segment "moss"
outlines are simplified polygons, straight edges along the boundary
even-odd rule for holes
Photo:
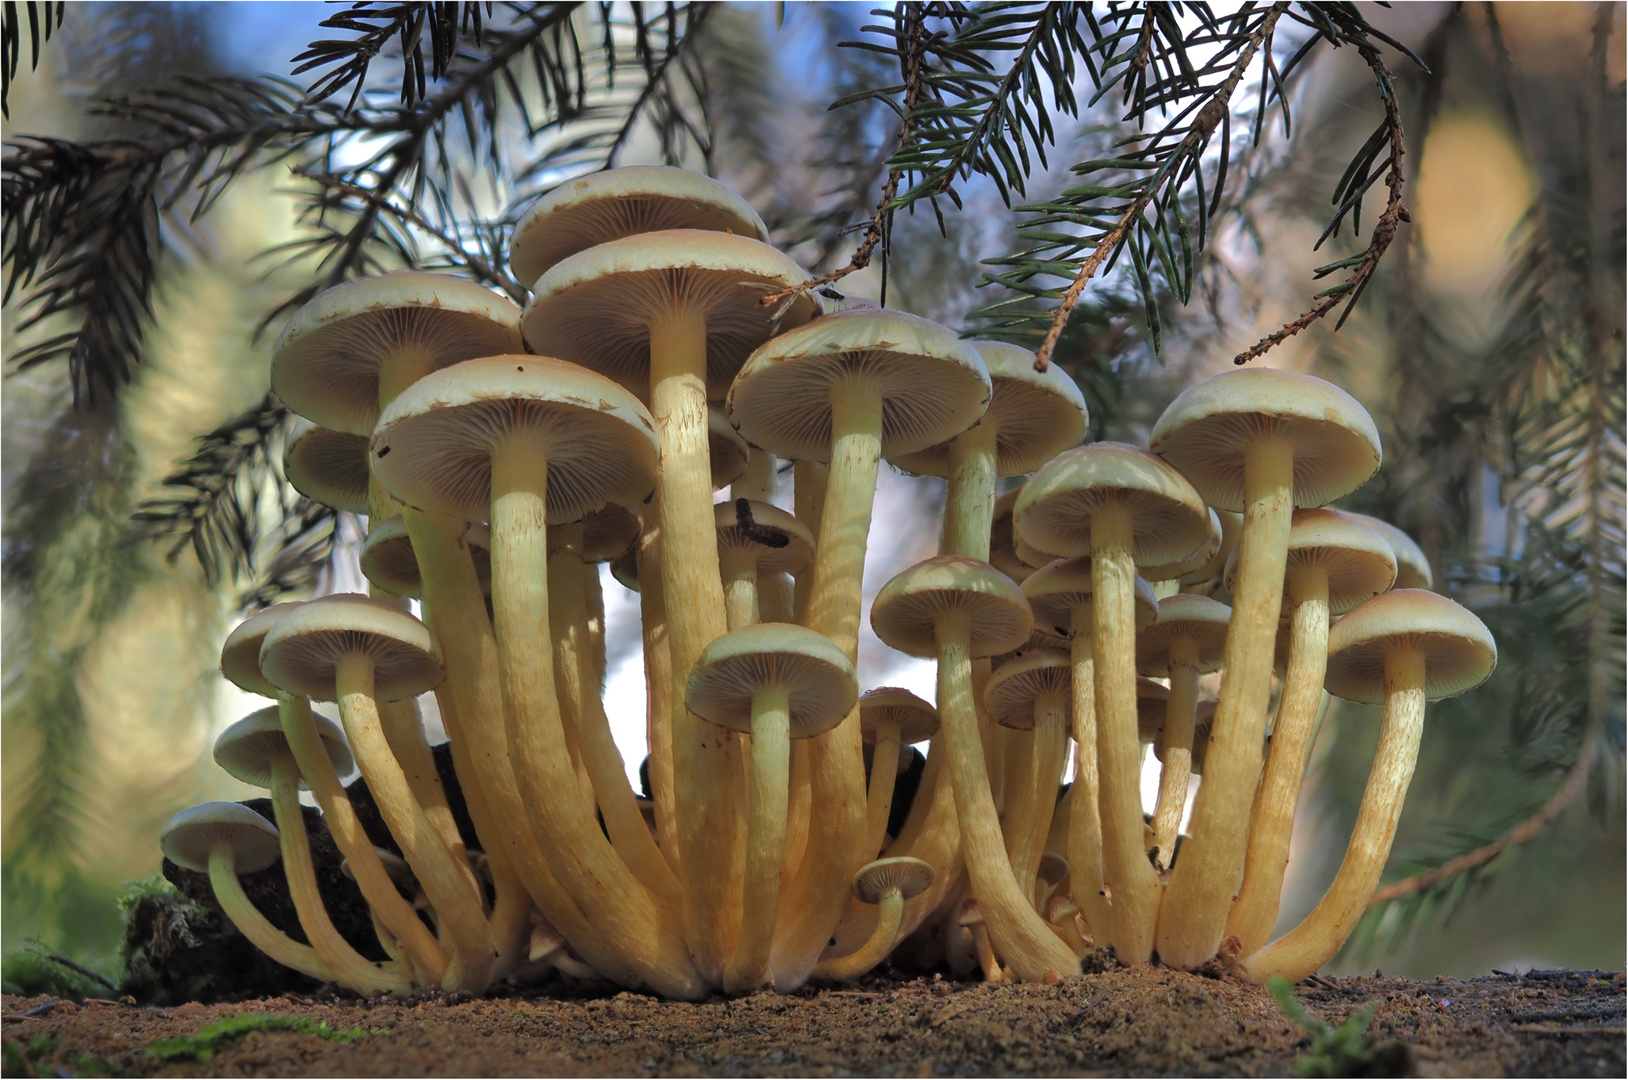
[[[255,1013],[230,1017],[205,1026],[195,1035],[159,1039],[146,1049],[148,1056],[161,1060],[211,1060],[221,1043],[258,1031],[296,1031],[310,1034],[329,1041],[344,1043],[353,1042],[374,1034],[384,1034],[389,1029],[335,1028],[322,1021],[288,1015]]]
[[[1273,976],[1268,983],[1268,988],[1279,1007],[1293,1022],[1311,1037],[1311,1047],[1296,1061],[1296,1074],[1301,1077],[1363,1077],[1412,1075],[1411,1056],[1406,1046],[1394,1041],[1374,1045],[1370,1042],[1368,1031],[1376,1006],[1370,1005],[1353,1013],[1338,1029],[1306,1010],[1293,995],[1291,984],[1281,976]]]

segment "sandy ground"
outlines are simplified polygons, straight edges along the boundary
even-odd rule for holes
[[[4,997],[5,1075],[258,1076],[698,1076],[1293,1075],[1313,1053],[1313,1037],[1290,1021],[1264,990],[1229,977],[1112,967],[1052,986],[955,983],[932,977],[903,981],[877,976],[850,988],[687,1004],[557,984],[546,993],[463,1001],[432,997],[404,1001],[288,996],[205,1006],[141,1007],[132,1003]],[[1375,1005],[1370,1045],[1379,1047],[1370,1075],[1515,1076],[1624,1076],[1624,976],[1597,972],[1532,972],[1426,983],[1380,977],[1307,980],[1295,992],[1308,1011],[1334,1024],[1367,1005]],[[226,1041],[208,1061],[161,1061],[146,1052],[161,1037],[189,1036],[221,1018],[254,1013],[323,1020],[333,1028],[366,1030],[347,1043],[300,1031],[257,1031]],[[1338,1075],[1362,1066],[1338,1062]]]

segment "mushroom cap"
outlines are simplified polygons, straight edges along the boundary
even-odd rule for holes
[[[727,405],[731,421],[750,443],[787,458],[829,462],[833,445],[832,412],[834,395],[863,375],[877,388],[883,400],[881,452],[885,458],[912,453],[962,433],[982,416],[991,392],[988,373],[978,352],[943,325],[892,309],[857,309],[826,316],[767,342],[746,360],[729,391]]]
[[[289,601],[269,606],[245,620],[229,633],[223,645],[220,664],[221,673],[229,681],[246,692],[273,698],[279,697],[283,692],[265,678],[261,669],[260,653],[265,637],[282,617],[303,605],[302,601]]]
[[[636,593],[641,592],[638,570],[638,547],[631,547],[621,555],[609,562],[612,577],[627,590]]]
[[[1356,399],[1333,383],[1306,374],[1267,368],[1245,368],[1226,372],[1189,388],[1176,398],[1156,423],[1149,442],[1152,451],[1175,465],[1212,506],[1237,512],[1244,510],[1244,449],[1261,435],[1270,434],[1289,441],[1294,447],[1293,500],[1296,507],[1319,507],[1355,490],[1377,472],[1381,459],[1380,439],[1371,417]]]
[[[650,389],[650,321],[679,305],[705,312],[707,328],[707,399],[722,399],[747,355],[777,332],[801,325],[818,314],[818,303],[808,292],[798,294],[776,323],[775,312],[763,307],[760,299],[806,281],[807,273],[787,256],[767,244],[745,236],[684,228],[626,237],[589,248],[556,264],[540,277],[520,323],[528,346],[534,351],[576,362],[614,379],[643,397]]]
[[[483,522],[490,516],[492,452],[517,434],[547,447],[547,521],[550,525],[572,523],[609,502],[639,505],[652,489],[659,447],[653,420],[638,399],[605,377],[564,361],[529,354],[474,359],[427,376],[397,398],[381,417],[371,444],[372,469],[381,484],[407,505]]]
[[[521,351],[518,310],[511,301],[473,282],[443,274],[399,271],[349,281],[321,293],[297,312],[281,334],[273,350],[270,384],[280,398],[295,412],[331,429],[370,436],[380,413],[380,367],[389,358],[406,354],[427,357],[436,369],[476,357]]]
[[[160,831],[160,846],[164,856],[179,866],[195,872],[208,873],[210,852],[217,843],[225,842],[234,852],[235,869],[238,874],[253,873],[275,865],[281,857],[279,832],[273,824],[248,807],[233,802],[210,802],[182,810],[167,821]]]
[[[754,695],[761,688],[777,683],[788,691],[791,738],[809,738],[834,728],[854,709],[858,696],[855,669],[844,653],[824,636],[812,630],[787,623],[763,623],[730,632],[713,640],[702,652],[691,671],[685,696],[690,710],[707,721],[732,730],[750,734]]]
[[[270,788],[272,780],[271,762],[275,756],[293,753],[282,727],[278,707],[270,707],[255,711],[223,731],[214,744],[213,755],[217,764],[230,775],[252,786]],[[341,777],[349,775],[356,768],[341,728],[328,718],[313,713],[316,729],[336,773]],[[302,774],[298,786],[303,790],[309,787]]]
[[[1222,578],[1228,558],[1237,547],[1241,535],[1243,518],[1241,514],[1212,507],[1211,511],[1220,525],[1221,537],[1219,545],[1206,562],[1183,573],[1180,579],[1182,585],[1207,583]]]
[[[580,521],[582,528],[579,556],[586,563],[610,562],[627,552],[637,540],[641,526],[639,518],[631,509],[616,503],[609,503],[589,513]],[[551,532],[549,544],[551,553],[555,548]]]
[[[1171,642],[1178,638],[1188,638],[1197,644],[1199,672],[1217,671],[1223,663],[1225,644],[1232,608],[1215,600],[1198,594],[1174,594],[1158,601],[1158,616],[1153,624],[1139,631],[1136,640],[1136,661],[1138,672],[1162,678],[1168,673]]]
[[[1286,560],[1287,569],[1292,572],[1298,566],[1320,564],[1326,568],[1328,579],[1328,605],[1331,615],[1340,615],[1361,603],[1391,588],[1397,576],[1397,566],[1391,546],[1381,535],[1352,514],[1329,508],[1295,510],[1293,515]],[[1236,549],[1226,567],[1225,584],[1229,591],[1234,587],[1237,557]],[[1285,607],[1284,618],[1291,613]]]
[[[815,539],[807,526],[793,515],[770,504],[754,500],[741,499],[714,504],[714,512],[719,550],[748,548],[757,551],[758,572],[799,573],[810,565],[814,553]],[[752,528],[743,527],[738,519],[741,502],[748,503]]]
[[[730,424],[725,411],[716,404],[708,404],[708,438],[709,460],[712,488],[716,491],[728,486],[744,474],[749,464],[751,447]]]
[[[1050,885],[1058,884],[1067,878],[1071,868],[1069,862],[1062,854],[1048,849],[1042,852],[1038,867],[1038,871],[1040,878]]]
[[[1217,700],[1211,699],[1198,702],[1195,707],[1195,717],[1193,739],[1190,749],[1190,771],[1192,775],[1202,775],[1209,740],[1213,727],[1213,717],[1218,704]],[[1162,764],[1166,761],[1161,728],[1159,735],[1153,742],[1154,757]],[[1264,756],[1265,740],[1262,745]]]
[[[1143,743],[1156,743],[1161,735],[1164,727],[1166,707],[1169,697],[1169,691],[1167,687],[1146,677],[1137,676],[1136,687],[1139,741]]]
[[[1037,621],[1028,639],[1014,650],[991,657],[992,667],[997,668],[1016,658],[1040,651],[1070,653],[1072,646],[1071,639],[1056,632],[1058,628],[1045,625]]]
[[[339,658],[361,652],[374,663],[375,700],[386,702],[412,697],[437,687],[444,678],[437,641],[422,622],[389,602],[357,594],[334,594],[310,601],[278,620],[262,644],[261,666],[267,680],[287,691],[323,701],[336,701],[335,670]]]
[[[883,725],[897,725],[899,742],[905,745],[921,742],[936,734],[940,723],[936,708],[910,691],[894,687],[879,687],[865,692],[860,698],[860,723],[863,742],[874,743]]]
[[[409,863],[402,857],[386,848],[375,847],[374,851],[391,881],[400,889],[412,893],[417,891],[418,883]],[[348,858],[340,861],[340,870],[343,876],[354,881],[355,875]]]
[[[1428,559],[1415,540],[1408,534],[1396,526],[1379,518],[1369,515],[1346,511],[1345,512],[1382,536],[1390,546],[1395,557],[1397,569],[1395,588],[1431,588],[1433,584],[1433,573]]]
[[[1080,909],[1071,896],[1059,892],[1049,898],[1045,915],[1048,922],[1055,924],[1079,914]]]
[[[981,908],[976,898],[969,896],[962,901],[956,920],[958,925],[962,927],[971,927],[985,924],[985,920],[981,913]]]
[[[1456,696],[1488,680],[1497,662],[1497,645],[1484,623],[1470,611],[1442,595],[1423,589],[1400,589],[1380,594],[1350,610],[1330,629],[1326,689],[1332,694],[1358,703],[1381,703],[1385,696],[1385,654],[1396,649],[1412,648],[1425,655],[1426,699],[1433,700]]]
[[[909,655],[924,658],[937,658],[939,650],[935,626],[937,615],[962,610],[971,616],[970,656],[977,659],[1015,650],[1028,639],[1033,626],[1032,612],[1019,587],[988,564],[962,556],[944,555],[923,560],[887,581],[873,601],[870,619],[874,631],[885,644]]]
[[[1013,489],[998,497],[994,504],[991,528],[990,563],[1020,585],[1034,570],[1017,555],[1014,544],[1015,538],[1012,521],[1012,513],[1021,489]]]
[[[373,584],[393,594],[416,599],[421,599],[422,580],[414,549],[406,525],[401,517],[395,517],[371,527],[360,555],[360,567],[365,577]],[[489,528],[483,524],[470,522],[464,538],[471,551],[475,570],[483,591],[489,592],[491,579]]]
[[[879,903],[885,894],[897,889],[906,901],[925,891],[932,885],[935,875],[932,866],[923,860],[910,857],[893,857],[873,861],[860,868],[853,878],[852,887],[855,896],[863,903],[873,905]]]
[[[1020,534],[1013,531],[1012,548],[1019,561],[1031,572],[1063,557],[1055,553],[1042,551],[1030,543]]]
[[[1072,663],[1067,653],[1047,650],[1022,654],[1004,663],[992,673],[986,685],[984,702],[991,719],[1002,726],[1019,730],[1032,730],[1036,727],[1035,702],[1044,695],[1058,695],[1065,727],[1072,728]]]
[[[296,422],[284,454],[284,475],[296,491],[317,502],[343,512],[358,514],[369,514],[367,436],[320,427],[302,418]]]
[[[1092,603],[1093,591],[1090,557],[1074,559],[1057,559],[1031,574],[1023,583],[1022,590],[1029,600],[1037,622],[1066,631],[1071,627],[1074,607]],[[1151,624],[1158,618],[1159,600],[1148,582],[1138,576],[1133,580],[1134,612],[1133,618],[1138,632]]]
[[[1208,510],[1198,493],[1174,467],[1147,451],[1122,443],[1099,442],[1060,454],[1040,469],[1024,486],[1014,511],[1016,535],[1037,548],[1071,558],[1092,554],[1092,519],[1094,511],[1112,502],[1130,510],[1132,517],[1132,553],[1138,565],[1161,565],[1181,561],[1207,541],[1210,523]]]
[[[984,360],[993,387],[988,407],[975,426],[993,425],[996,435],[996,469],[998,476],[1015,476],[1032,472],[1060,452],[1081,444],[1088,421],[1087,407],[1079,387],[1061,366],[1049,364],[1045,372],[1035,371],[1035,354],[1017,345],[996,341],[968,341]],[[951,469],[951,438],[915,453],[893,456],[892,463],[906,472],[947,478]]]
[[[530,285],[561,260],[602,243],[637,234],[679,229],[731,232],[768,242],[768,231],[759,215],[742,197],[712,178],[670,166],[632,166],[588,174],[562,183],[533,203],[516,224],[510,247],[510,266],[518,281]]]
[[[1139,569],[1139,576],[1150,582],[1160,582],[1186,578],[1188,574],[1209,564],[1220,549],[1224,538],[1223,525],[1216,511],[1210,507],[1209,512],[1210,523],[1208,535],[1202,545],[1185,558],[1178,561],[1160,566],[1147,566]]]

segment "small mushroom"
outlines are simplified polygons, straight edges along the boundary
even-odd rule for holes
[[[886,958],[896,942],[905,902],[926,890],[934,881],[934,872],[931,866],[921,860],[908,857],[896,857],[874,861],[861,868],[852,879],[853,894],[861,903],[878,906],[878,919],[870,937],[859,949],[844,956],[823,960],[815,966],[814,977],[836,981],[851,980],[865,974]]]

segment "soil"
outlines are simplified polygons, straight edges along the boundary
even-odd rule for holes
[[[132,998],[76,1004],[47,997],[3,998],[5,1075],[284,1076],[744,1076],[1239,1075],[1624,1076],[1624,975],[1595,972],[1500,973],[1469,979],[1311,978],[1294,989],[1304,1008],[1334,1026],[1365,1007],[1375,1010],[1362,1057],[1332,1058],[1282,1012],[1266,991],[1221,972],[1190,974],[1165,969],[1105,967],[1100,956],[1093,972],[1052,985],[997,985],[877,976],[843,989],[685,1003],[556,983],[538,993],[460,1001],[436,996],[368,1001],[289,995],[213,1005],[137,1006]],[[222,1018],[257,1013],[322,1021],[336,1029],[362,1028],[353,1042],[332,1041],[304,1031],[257,1031],[223,1042],[207,1061],[159,1061],[146,1051],[159,1038],[191,1035]]]

